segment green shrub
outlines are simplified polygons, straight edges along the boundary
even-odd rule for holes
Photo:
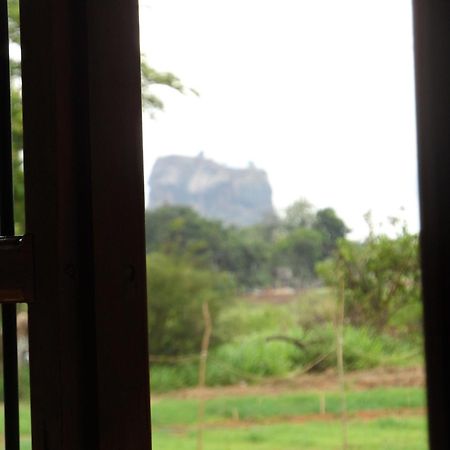
[[[261,333],[245,336],[241,336],[230,342],[219,346],[210,352],[207,365],[207,382],[209,386],[234,384],[243,382],[250,383],[261,381],[264,377],[283,377],[294,371],[322,371],[336,368],[335,339],[334,329],[331,325],[316,327],[306,334],[300,328],[294,333],[287,334],[288,337],[299,340],[302,344],[302,348],[282,340],[267,341],[268,334]],[[347,371],[366,369],[384,365],[389,366],[420,363],[421,347],[386,335],[377,334],[370,329],[347,326],[345,330],[344,351],[344,360]],[[156,391],[165,391],[185,387],[195,386],[198,381],[198,362],[192,361],[175,365],[155,365],[152,369],[152,388]]]
[[[199,349],[204,326],[202,314],[202,304],[207,301],[213,321],[217,315],[218,311],[230,301],[234,292],[234,285],[232,277],[227,274],[198,268],[188,261],[158,253],[154,253],[148,256],[148,277],[147,284],[149,304],[148,310],[149,330],[149,346],[151,355],[179,355],[197,353]]]
[[[219,347],[212,353],[208,363],[207,382],[211,385],[215,385],[232,384],[244,381],[251,382],[265,377],[276,376],[281,376],[290,372],[294,367],[297,349],[291,345],[287,345],[283,342],[267,342],[265,335],[258,334],[235,340]]]

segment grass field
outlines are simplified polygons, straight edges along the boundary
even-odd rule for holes
[[[326,410],[321,412],[320,393],[289,393],[273,396],[257,396],[219,397],[205,401],[204,450],[329,450],[342,448],[342,426],[338,413],[340,409],[340,398],[336,392],[324,393]],[[427,450],[426,423],[424,412],[424,393],[422,388],[390,388],[348,393],[349,420],[348,429],[350,449],[379,450]],[[197,413],[200,399],[157,398],[152,404],[153,444],[154,450],[195,450],[197,446]]]
[[[238,421],[261,421],[273,419],[286,419],[294,417],[304,417],[321,414],[321,400],[326,413],[337,415],[341,407],[340,395],[335,392],[322,393],[287,393],[280,395],[221,397],[205,401],[205,421],[209,424],[220,423],[232,419],[238,418]],[[356,392],[350,392],[347,397],[348,411],[351,413],[392,410],[417,409],[423,408],[425,403],[423,390],[419,388],[390,388],[388,389],[378,389]],[[195,425],[197,421],[197,413],[200,399],[176,399],[163,397],[155,399],[152,403],[152,422],[155,427],[180,426]]]
[[[259,425],[233,429],[225,428],[209,429],[204,432],[204,450],[328,450],[341,449],[342,430],[339,421],[334,422],[313,422],[301,424],[289,424]],[[404,418],[386,418],[369,421],[352,420],[349,425],[349,449],[374,450],[427,450],[425,419],[420,417]],[[185,432],[155,429],[153,436],[153,450],[196,450],[196,430]]]
[[[199,407],[204,404],[203,450],[342,450],[341,398],[335,370],[334,351],[323,362],[322,371],[303,373],[303,369],[319,355],[330,351],[334,341],[333,329],[328,327],[333,315],[333,299],[327,289],[317,289],[287,303],[277,304],[240,299],[228,307],[215,323],[215,328],[223,343],[212,351],[208,359],[207,390],[190,388],[198,383],[198,361],[172,366],[152,366],[152,424],[153,450],[197,450]],[[349,327],[345,334],[346,350],[348,425],[348,450],[428,450],[424,391],[420,345],[407,341],[399,341],[389,336],[375,336],[366,330]],[[301,352],[293,346],[284,342],[267,342],[267,336],[285,334],[300,338],[308,345],[309,353]],[[23,404],[21,410],[22,450],[31,450],[29,409]],[[0,421],[0,435],[4,424]],[[0,440],[0,450],[4,448]]]
[[[220,397],[205,400],[204,450],[330,450],[342,448],[342,426],[339,416],[340,400],[337,392],[321,393],[287,393],[279,395]],[[349,449],[374,450],[427,450],[424,390],[420,388],[385,388],[348,393],[349,424],[348,422]],[[153,450],[196,450],[198,429],[197,418],[200,399],[181,399],[164,396],[155,398],[152,402]],[[21,414],[22,450],[31,450],[29,410],[23,405]],[[321,407],[320,396],[325,399],[325,413]],[[0,432],[4,433],[2,422]]]

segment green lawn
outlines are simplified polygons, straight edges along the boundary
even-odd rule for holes
[[[282,422],[290,418],[319,413],[320,403],[318,393],[300,393],[266,396],[225,397],[208,400],[205,405],[205,421],[207,426],[204,432],[204,450],[322,450],[341,449],[342,431],[341,423],[337,415],[334,419],[306,421],[295,424]],[[420,412],[425,403],[423,389],[409,388],[396,388],[352,392],[348,394],[348,408],[351,413],[366,411],[391,410],[385,417],[369,420],[351,419],[349,423],[349,435],[350,449],[373,450],[427,450],[426,419]],[[197,441],[196,420],[199,401],[161,398],[154,401],[152,405],[153,435],[153,450],[196,450]],[[340,401],[338,393],[325,393],[327,412],[337,414],[340,409]],[[406,417],[395,417],[395,409],[416,408],[418,416]],[[278,422],[273,424],[258,424],[257,420],[273,420]],[[225,420],[235,418],[233,427]],[[240,423],[235,422],[238,416]]]
[[[256,426],[247,428],[221,429],[208,430],[204,432],[204,442],[203,449],[208,450],[336,450],[341,449],[342,430],[339,421],[332,422],[314,422],[302,424],[287,424]],[[353,450],[427,450],[425,418],[385,418],[372,421],[352,421],[349,426],[349,448]],[[193,430],[186,433],[157,429],[153,433],[153,450],[196,450],[196,432]]]
[[[340,423],[336,422],[314,422],[296,425],[288,424],[257,426],[245,428],[205,430],[204,435],[204,450],[335,450],[342,449],[340,445],[342,433]],[[351,421],[349,425],[349,436],[350,450],[427,450],[426,433],[426,424],[424,418],[386,418],[370,421]],[[153,432],[153,450],[196,450],[197,435],[195,431],[181,432],[165,430],[156,428]],[[30,436],[23,436],[21,450],[31,450]]]
[[[326,412],[337,414],[340,410],[340,394],[333,392],[321,393],[289,393],[278,395],[262,396],[223,397],[207,400],[205,407],[205,417],[207,422],[211,423],[237,417],[243,420],[257,420],[275,418],[285,418],[320,413],[320,397],[324,394]],[[349,392],[347,398],[349,412],[364,411],[370,411],[380,409],[417,408],[424,407],[425,403],[424,390],[419,388],[390,388],[353,392]],[[163,397],[152,401],[152,419],[154,426],[185,425],[191,425],[196,423],[196,413],[198,409],[198,400],[172,399]]]
[[[341,449],[342,427],[338,415],[340,408],[340,398],[338,393],[330,392],[323,394],[311,393],[287,393],[280,395],[221,397],[205,401],[205,413],[204,450],[326,450]],[[351,417],[349,424],[349,435],[350,449],[373,450],[427,450],[426,421],[420,410],[425,404],[423,388],[387,388],[348,393],[348,407]],[[153,450],[196,450],[198,400],[177,399],[160,397],[152,401]],[[31,450],[29,409],[24,404],[21,410],[22,450]],[[383,416],[371,419],[364,419],[354,414],[359,412],[383,410]],[[326,412],[331,413],[317,421],[321,395],[325,395]],[[415,409],[415,414],[396,417],[396,411],[403,408]],[[0,422],[0,433],[3,433],[3,422]],[[264,425],[257,421],[268,421]],[[292,423],[294,417],[299,423]],[[308,419],[312,413],[315,417]]]

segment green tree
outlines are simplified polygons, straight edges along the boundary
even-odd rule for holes
[[[149,113],[151,117],[154,117],[156,111],[164,111],[164,102],[156,95],[152,91],[152,87],[156,85],[163,86],[173,89],[182,94],[192,93],[198,96],[198,92],[191,88],[186,88],[179,78],[171,72],[161,72],[156,70],[147,64],[146,57],[142,57],[141,68],[142,98],[144,109]]]
[[[323,256],[330,256],[332,252],[336,247],[338,239],[345,237],[349,230],[342,219],[337,216],[333,208],[325,208],[317,212],[314,223],[313,228],[321,233],[323,237]]]
[[[366,241],[360,243],[342,239],[338,243],[336,251],[332,258],[317,265],[317,271],[326,284],[337,289],[344,287],[346,310],[346,315],[353,325],[368,325],[379,331],[390,329],[399,332],[410,332],[420,330],[421,322],[420,287],[420,275],[418,251],[418,235],[410,234],[405,228],[394,238],[383,235],[370,234]]]
[[[198,268],[190,264],[188,260],[158,253],[151,253],[147,258],[148,274],[147,284],[148,294],[148,314],[150,334],[149,339],[149,346],[151,355],[164,355],[171,356],[191,354],[198,354],[203,330],[202,309],[202,304],[207,301],[213,320],[217,315],[218,311],[230,301],[234,292],[234,285],[232,277],[226,273]]]
[[[301,281],[310,281],[315,278],[315,266],[322,254],[323,238],[322,234],[316,230],[305,228],[297,228],[278,241],[275,248],[275,257],[278,266],[287,266],[291,268],[294,276]]]
[[[197,212],[186,206],[165,206],[152,210],[146,210],[146,231],[147,251],[152,252],[156,251],[175,256],[184,256],[200,265],[206,265],[218,268],[222,266],[222,260],[227,259],[222,253],[227,250],[224,246],[224,235],[228,234],[221,222],[207,219],[200,216]]]
[[[315,221],[315,211],[313,206],[310,202],[305,199],[300,199],[288,207],[283,221],[285,226],[287,230],[292,230],[296,228],[311,228]]]
[[[164,206],[153,210],[146,210],[146,235],[148,252],[159,252],[169,255],[187,258],[198,267],[206,267],[228,272],[233,274],[239,286],[243,288],[250,288],[263,285],[270,284],[270,260],[271,244],[248,230],[225,226],[222,222],[201,217],[197,212],[186,206]]]

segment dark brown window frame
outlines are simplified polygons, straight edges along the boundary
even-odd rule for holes
[[[139,25],[137,0],[21,0],[21,26],[26,214],[26,232],[33,236],[35,267],[35,298],[29,309],[31,407],[33,450],[99,449],[110,450],[141,450],[150,448],[150,421],[146,297],[143,163],[142,152]]]
[[[421,220],[421,249],[425,327],[425,339],[430,449],[435,450],[442,450],[450,448],[450,0],[414,0],[414,16],[416,85],[420,198]]]

